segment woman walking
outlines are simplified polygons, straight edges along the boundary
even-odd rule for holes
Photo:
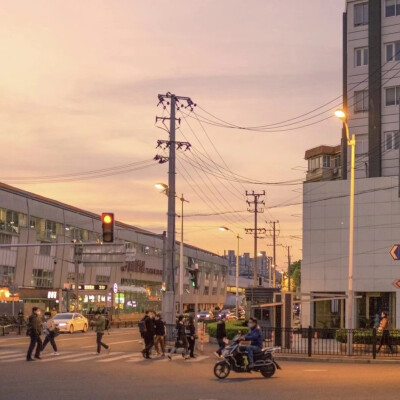
[[[50,312],[45,312],[44,316],[45,320],[43,324],[43,328],[45,335],[45,339],[43,343],[42,352],[45,348],[50,341],[50,343],[53,349],[53,355],[59,355],[55,341],[56,333],[57,332],[56,325],[52,317]]]
[[[393,355],[394,351],[391,345],[390,336],[391,324],[388,318],[388,314],[386,312],[382,312],[382,318],[379,326],[378,331],[382,333],[380,344],[377,350],[378,354],[380,350],[383,345],[385,345],[389,347],[391,354],[392,352]]]

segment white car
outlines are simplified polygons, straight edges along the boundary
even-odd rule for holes
[[[68,332],[72,334],[76,331],[87,332],[89,324],[87,319],[82,315],[78,313],[58,313],[53,318],[56,325],[59,328],[60,332]]]

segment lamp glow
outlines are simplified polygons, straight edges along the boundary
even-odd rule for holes
[[[345,120],[347,116],[346,117],[346,113],[341,109],[337,109],[339,110],[335,110],[334,115],[338,118],[342,120]]]

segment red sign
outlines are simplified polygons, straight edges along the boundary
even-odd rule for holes
[[[398,279],[393,282],[393,286],[398,289],[400,289],[400,279]]]

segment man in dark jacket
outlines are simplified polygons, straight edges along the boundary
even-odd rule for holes
[[[168,359],[171,360],[171,355],[175,353],[176,353],[177,348],[179,348],[183,347],[184,351],[185,352],[181,355],[186,359],[188,358],[188,343],[186,335],[186,331],[184,323],[184,316],[180,315],[178,318],[176,326],[176,341],[174,346],[171,350],[169,356],[168,354]]]
[[[159,356],[165,357],[165,323],[162,319],[160,313],[156,314],[154,323],[155,329],[155,336],[154,343],[157,354]]]
[[[27,354],[27,361],[35,361],[32,357],[32,353],[36,345],[35,355],[35,359],[41,359],[40,354],[42,347],[42,341],[40,336],[42,332],[42,328],[41,311],[38,307],[32,307],[32,313],[28,320],[28,327],[27,334],[30,338],[30,342]]]
[[[143,338],[145,343],[145,347],[142,351],[142,353],[143,357],[147,359],[151,359],[150,354],[150,352],[154,344],[155,327],[154,324],[154,313],[151,311],[146,311],[145,316],[143,320],[145,324],[145,331],[143,334]]]
[[[248,325],[250,330],[245,337],[245,340],[252,342],[247,346],[240,346],[240,351],[246,351],[248,356],[249,366],[248,364],[249,369],[254,368],[254,353],[262,350],[263,344],[263,340],[261,332],[258,326],[257,319],[253,317],[250,317]]]
[[[221,357],[223,351],[225,347],[226,335],[226,325],[225,327],[226,316],[222,315],[220,320],[217,323],[217,327],[216,338],[218,342],[219,347],[217,351],[214,353],[218,358]]]

